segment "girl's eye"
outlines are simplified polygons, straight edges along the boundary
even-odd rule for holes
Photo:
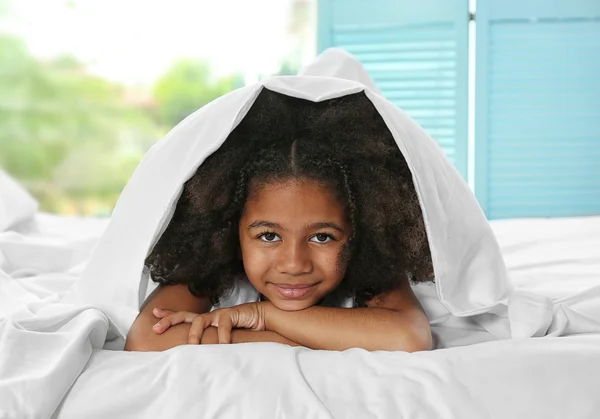
[[[272,232],[263,232],[257,237],[259,238],[263,241],[268,242],[273,242],[277,240],[273,240],[278,237],[277,234],[276,234]]]
[[[323,233],[319,233],[312,237],[317,239],[318,240],[314,242],[321,243],[327,243],[332,240],[333,240],[333,237],[331,235]]]

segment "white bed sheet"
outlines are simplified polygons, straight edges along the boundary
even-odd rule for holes
[[[162,353],[130,353],[119,351],[96,351],[56,414],[55,419],[80,418],[83,411],[89,419],[113,417],[138,418],[450,418],[468,419],[595,418],[600,410],[598,391],[600,368],[600,336],[497,341],[464,347],[411,354],[400,352],[369,352],[357,349],[340,352],[314,351],[274,344],[249,344],[218,347],[213,345],[201,347],[182,346]]]
[[[0,375],[0,418],[95,418],[200,417],[297,418],[395,417],[411,418],[591,418],[600,416],[600,335],[588,335],[495,341],[476,324],[469,327],[449,323],[433,326],[439,342],[453,348],[414,354],[351,350],[343,352],[314,351],[269,343],[220,346],[183,346],[161,353],[132,353],[102,349],[107,330],[107,318],[98,310],[92,308],[74,313],[69,322],[41,328],[40,333],[69,330],[69,334],[54,333],[51,345],[67,346],[60,359],[41,360],[65,372],[58,377],[43,368],[21,380],[4,381]],[[60,298],[74,282],[108,221],[38,215],[13,231],[0,234],[0,369],[9,374],[26,365],[8,365],[8,351],[27,349],[13,347],[15,330],[7,333],[5,316],[18,310],[30,313]],[[600,284],[600,216],[569,219],[508,220],[492,222],[515,287],[557,298],[567,297]],[[30,345],[38,343],[33,335]]]
[[[600,216],[590,216],[588,217],[560,218],[513,219],[492,221],[491,225],[500,245],[505,262],[509,270],[511,281],[516,288],[531,291],[554,299],[568,296],[600,284]]]
[[[16,310],[22,309],[26,304],[32,307],[58,301],[71,287],[86,263],[97,241],[108,224],[109,219],[59,216],[40,212],[13,227],[10,231],[0,232],[0,320]]]

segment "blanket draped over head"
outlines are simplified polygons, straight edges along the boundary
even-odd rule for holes
[[[244,117],[262,89],[316,102],[364,91],[382,117],[393,136],[411,171],[425,221],[435,274],[435,286],[415,286],[416,291],[432,323],[440,323],[451,317],[471,317],[495,338],[502,338],[568,334],[600,330],[597,310],[584,303],[585,313],[573,308],[580,303],[581,296],[572,299],[572,305],[554,303],[547,298],[516,291],[511,287],[503,259],[491,228],[471,190],[434,140],[403,111],[383,97],[363,67],[354,57],[339,49],[332,49],[325,52],[297,76],[271,78],[224,95],[186,118],[148,152],[124,190],[115,209],[110,223],[82,277],[76,284],[66,302],[91,305],[102,310],[109,317],[112,335],[126,335],[146,295],[148,276],[144,271],[144,261],[169,222],[185,183],[209,155],[219,148]]]

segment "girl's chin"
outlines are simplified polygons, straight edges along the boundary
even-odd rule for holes
[[[303,310],[316,304],[310,300],[295,300],[273,299],[268,300],[277,308],[284,311],[296,311]]]

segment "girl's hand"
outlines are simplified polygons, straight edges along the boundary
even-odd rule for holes
[[[208,313],[199,314],[185,311],[176,312],[155,308],[152,313],[157,317],[161,319],[153,328],[156,333],[161,334],[170,327],[182,323],[191,323],[188,342],[190,344],[199,344],[205,329],[211,326],[218,327],[218,343],[231,343],[231,330],[234,328],[242,328],[257,331],[262,331],[266,330],[266,321],[265,310],[267,302],[259,302],[243,304],[229,308],[218,309]]]

